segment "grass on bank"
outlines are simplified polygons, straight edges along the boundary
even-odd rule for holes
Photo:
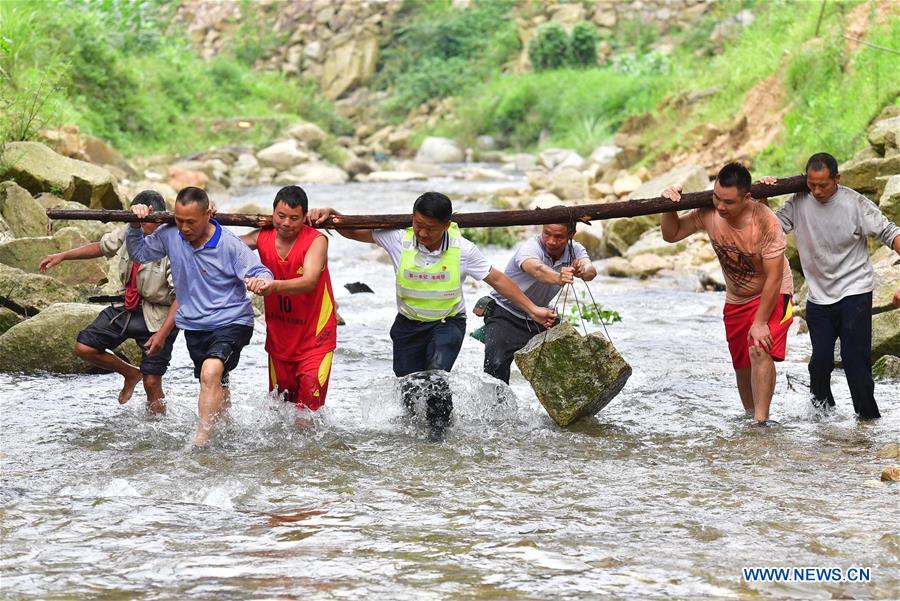
[[[302,119],[313,121],[335,133],[345,133],[349,128],[313,83],[292,81],[277,73],[256,71],[232,56],[221,56],[205,63],[193,52],[184,32],[171,24],[171,5],[161,0],[94,0],[19,0],[0,4],[0,141],[31,138],[43,127],[72,123],[79,125],[83,131],[106,140],[126,154],[185,153],[237,141],[256,143],[270,139],[285,124]],[[237,122],[248,117],[250,128],[238,127]]]
[[[585,154],[607,139],[628,116],[650,112],[657,124],[645,132],[646,163],[660,155],[694,143],[689,132],[703,123],[730,125],[741,109],[747,92],[757,83],[777,72],[786,85],[792,105],[786,116],[784,134],[757,159],[756,169],[771,173],[795,172],[811,153],[826,149],[845,161],[864,144],[866,125],[884,106],[900,95],[900,55],[864,46],[852,53],[843,35],[848,15],[859,2],[826,2],[819,40],[814,40],[820,3],[778,1],[752,4],[755,22],[739,29],[739,36],[718,48],[709,40],[712,20],[725,18],[725,14],[712,15],[690,30],[674,35],[675,49],[668,57],[650,51],[619,54],[610,66],[586,70],[562,70],[518,75],[504,74],[478,85],[457,101],[457,119],[439,126],[436,132],[456,136],[470,144],[482,133],[497,136],[502,143],[525,149],[559,146],[574,148]],[[872,43],[900,50],[900,16],[891,16],[886,24],[872,25],[866,40]],[[663,98],[711,89],[716,92],[684,112],[658,108]],[[645,48],[652,42],[646,35],[633,38]],[[622,23],[622,33],[630,30]]]

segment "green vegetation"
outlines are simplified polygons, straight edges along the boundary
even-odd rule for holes
[[[609,324],[622,321],[620,314],[616,310],[605,309],[600,305],[596,304],[581,291],[580,300],[570,307],[569,312],[565,315],[565,319],[572,325],[578,327],[584,322],[594,325]]]
[[[390,42],[380,55],[378,74],[373,84],[377,89],[391,89],[392,98],[385,108],[390,113],[401,117],[409,109],[432,99],[458,95],[480,82],[499,72],[501,66],[513,57],[520,49],[516,28],[509,16],[516,0],[481,0],[465,11],[454,10],[450,1],[407,0],[397,17]]]
[[[670,55],[648,50],[654,39],[653,29],[628,20],[621,21],[609,42],[616,51],[607,66],[583,70],[565,68],[519,75],[501,74],[468,91],[455,119],[437,129],[471,144],[479,134],[493,134],[501,143],[524,149],[557,146],[574,148],[584,154],[608,139],[628,116],[651,112],[656,124],[644,132],[645,164],[678,150],[697,146],[704,124],[712,123],[727,131],[742,109],[747,93],[753,86],[774,75],[771,86],[785,85],[790,107],[784,119],[784,133],[756,159],[755,172],[795,173],[810,153],[826,149],[844,161],[863,145],[869,120],[900,94],[900,56],[863,45],[853,50],[843,36],[850,12],[859,2],[826,3],[819,40],[814,39],[819,13],[807,3],[782,1],[763,3],[723,1],[694,27],[673,35],[674,49]],[[733,25],[734,37],[722,43],[709,38],[716,23],[744,8],[752,8],[756,19],[749,26]],[[866,41],[893,49],[900,38],[900,16],[893,15],[886,23],[872,23]],[[670,101],[698,95],[702,99],[686,104]]]
[[[30,139],[43,127],[75,123],[85,132],[101,137],[128,154],[183,153],[233,141],[260,142],[271,138],[284,124],[306,118],[334,132],[344,132],[348,128],[313,84],[286,80],[281,74],[256,72],[235,57],[222,56],[205,63],[194,54],[183,32],[169,25],[171,6],[162,0],[20,0],[0,4],[0,140]]]
[[[569,37],[561,24],[555,21],[551,21],[540,26],[529,44],[529,58],[535,71],[543,71],[561,68],[571,63],[571,51]]]
[[[518,226],[511,226],[507,227],[463,228],[460,232],[464,237],[478,246],[491,245],[500,246],[506,248],[512,248],[523,236],[525,228]]]
[[[597,65],[597,49],[599,38],[596,28],[590,23],[582,21],[574,25],[571,35],[571,58],[573,66],[588,67]]]

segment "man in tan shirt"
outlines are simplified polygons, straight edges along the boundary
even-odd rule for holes
[[[676,242],[700,230],[706,230],[720,263],[726,282],[726,301],[724,312],[726,335],[743,407],[762,426],[774,424],[768,417],[775,384],[775,362],[785,358],[787,332],[792,320],[791,296],[793,291],[792,275],[784,254],[786,243],[779,221],[768,207],[753,201],[750,194],[751,178],[749,171],[739,163],[725,165],[717,176],[713,191],[713,207],[694,210],[683,217],[674,212],[661,214],[662,237],[669,242]],[[680,188],[669,188],[662,195],[676,202],[680,200]]]
[[[168,260],[164,258],[147,264],[140,264],[130,260],[125,243],[126,227],[102,236],[101,241],[44,257],[38,267],[42,273],[64,261],[119,256],[123,299],[104,309],[92,323],[78,334],[75,351],[78,356],[91,364],[122,375],[125,383],[117,399],[121,405],[130,399],[137,384],[142,381],[147,395],[147,408],[151,414],[165,414],[165,408],[162,378],[167,369],[178,330],[175,326],[175,313],[177,306]],[[142,351],[142,360],[139,367],[125,361],[110,351],[129,339],[134,339]],[[166,211],[164,199],[156,191],[148,190],[138,194],[132,203],[152,206],[155,211]],[[160,224],[144,223],[142,227],[148,235]]]

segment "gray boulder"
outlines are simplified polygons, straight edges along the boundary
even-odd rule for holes
[[[0,161],[8,169],[3,177],[13,180],[34,195],[46,192],[57,194],[66,200],[71,200],[93,208],[122,209],[124,205],[123,199],[118,191],[115,178],[108,170],[84,161],[75,160],[56,153],[45,145],[35,142],[13,142],[5,145]]]
[[[621,391],[633,370],[601,332],[592,333],[585,337],[578,333],[572,325],[564,321],[559,325],[532,338],[525,347],[515,354],[515,361],[523,375],[531,384],[537,397],[552,419],[559,425],[565,427],[581,418],[594,415],[602,409]]]
[[[886,179],[884,190],[879,200],[879,207],[883,214],[891,221],[895,223],[900,223],[900,175],[893,175]]]
[[[872,321],[872,357],[873,361],[885,355],[889,355],[900,356],[900,309],[896,309],[874,315]]]
[[[38,274],[27,273],[19,269],[0,264],[0,298],[4,299],[5,303],[11,304],[17,308],[16,310],[24,314],[33,315],[55,303],[76,302],[81,297],[77,290],[69,287],[52,277]]]
[[[690,166],[672,170],[642,184],[633,192],[628,195],[628,200],[659,197],[668,186],[681,186],[684,193],[703,191],[708,187],[709,180],[704,169],[698,166]],[[628,218],[612,219],[607,221],[604,232],[604,240],[608,253],[612,255],[625,255],[629,248],[633,244],[646,232],[658,226],[660,219],[657,215]]]
[[[64,228],[73,228],[79,231],[86,240],[96,242],[105,234],[124,226],[120,223],[107,223],[91,220],[73,220],[51,220],[50,225],[53,232],[58,232]],[[35,199],[43,209],[59,209],[76,210],[85,209],[83,205],[70,201],[66,201],[51,194],[41,194]],[[46,228],[43,233],[34,234],[38,236],[46,235]]]
[[[873,291],[873,313],[877,314],[886,311],[894,310],[893,297],[896,290],[900,289],[900,258],[892,250],[882,246],[872,255],[871,260],[873,265],[875,281],[875,287]]]
[[[97,372],[96,368],[79,359],[73,350],[77,334],[94,320],[104,306],[76,303],[60,303],[52,305],[39,314],[12,327],[0,337],[0,372],[19,372],[26,373],[45,372],[71,374]],[[132,340],[115,350],[128,361],[135,364],[140,362],[140,351]]]
[[[416,154],[415,161],[429,163],[445,163],[462,162],[464,159],[464,153],[457,143],[453,140],[447,138],[437,137],[428,137],[423,141]]]
[[[89,243],[87,239],[75,228],[63,228],[52,236],[22,238],[0,243],[0,263],[31,273],[39,273],[38,269],[40,261],[46,255],[56,253]],[[72,285],[87,284],[95,285],[103,283],[106,279],[105,260],[101,258],[63,262],[52,269],[50,275],[61,282]]]
[[[872,364],[872,370],[873,376],[877,379],[900,379],[900,357],[889,355],[884,355]]]
[[[0,216],[7,225],[12,236],[17,238],[21,237],[42,236],[46,235],[48,220],[45,212],[41,205],[35,200],[29,192],[12,181],[5,181],[0,184]]]
[[[5,307],[0,306],[0,335],[1,335],[14,326],[21,322],[23,318],[17,313]]]

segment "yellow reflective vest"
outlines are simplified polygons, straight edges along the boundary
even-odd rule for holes
[[[419,321],[437,321],[455,315],[462,300],[460,250],[461,235],[457,224],[452,222],[448,232],[449,241],[448,248],[436,259],[418,250],[413,228],[406,228],[402,242],[401,257],[396,276],[396,291],[399,310],[407,318]]]

